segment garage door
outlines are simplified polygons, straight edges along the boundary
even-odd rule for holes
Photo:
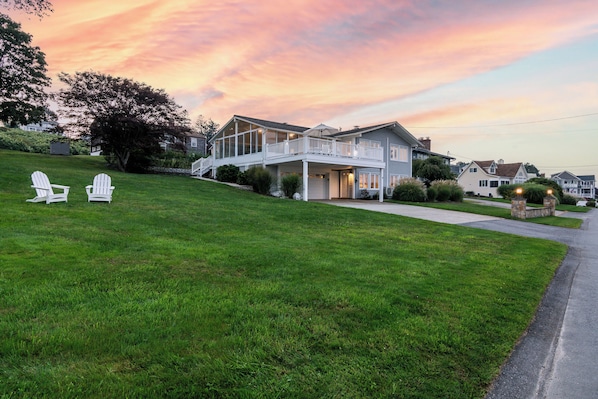
[[[310,174],[308,181],[308,199],[312,200],[319,199],[329,199],[328,187],[329,183],[328,174],[318,174],[312,175]]]

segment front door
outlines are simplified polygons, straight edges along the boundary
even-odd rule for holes
[[[339,171],[340,176],[339,181],[340,185],[339,192],[339,198],[353,198],[354,174],[350,171]]]

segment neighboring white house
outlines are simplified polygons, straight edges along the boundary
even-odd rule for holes
[[[201,176],[209,173],[213,176],[220,165],[234,164],[243,171],[257,165],[267,168],[278,180],[286,174],[296,173],[302,176],[302,197],[305,202],[309,199],[360,198],[365,191],[370,195],[378,195],[380,200],[397,184],[402,177],[411,177],[413,148],[422,144],[396,121],[388,123],[343,131],[323,125],[310,128],[235,115],[212,138],[212,156],[196,161],[192,167],[192,174]]]
[[[462,169],[458,177],[458,184],[463,188],[465,192],[472,192],[477,195],[491,197],[499,197],[497,190],[500,185],[523,183],[526,182],[529,178],[523,163],[512,163],[506,164],[501,159],[497,162],[493,161],[473,161]]]
[[[30,131],[42,132],[46,132],[50,131],[54,129],[58,126],[58,123],[54,121],[42,121],[38,123],[31,123],[26,125],[22,125],[19,127],[21,130]]]
[[[594,199],[596,196],[595,184],[596,186],[595,175],[582,175],[578,176],[568,171],[564,171],[551,175],[551,179],[558,183],[564,191],[562,192],[573,196],[583,198]]]

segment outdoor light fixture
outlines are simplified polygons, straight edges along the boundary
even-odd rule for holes
[[[552,189],[548,189],[547,191],[547,195],[551,196],[553,194],[553,190]]]
[[[519,187],[520,188],[518,188],[515,190],[517,195],[520,196],[522,195],[523,191],[523,189]]]

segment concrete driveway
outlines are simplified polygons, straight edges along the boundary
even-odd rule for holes
[[[568,213],[562,216],[582,218],[584,222],[580,230],[547,226],[531,223],[429,208],[370,201],[329,201],[334,205],[394,214],[444,223],[455,224],[517,235],[547,239],[567,244],[570,249],[548,288],[532,322],[503,366],[499,376],[490,389],[486,399],[541,398],[555,399],[566,398],[598,398],[598,224],[594,222],[596,209],[584,214]]]

